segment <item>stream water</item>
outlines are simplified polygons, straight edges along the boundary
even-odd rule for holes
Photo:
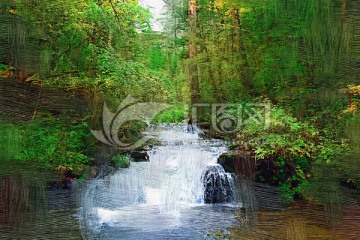
[[[130,168],[121,170],[115,174],[104,179],[92,181],[87,187],[84,193],[80,217],[85,238],[91,239],[95,236],[108,239],[202,239],[212,232],[221,230],[225,233],[227,228],[235,224],[237,220],[233,212],[241,206],[240,202],[233,201],[226,204],[210,205],[204,203],[204,171],[209,166],[214,166],[217,170],[217,157],[226,150],[224,142],[216,140],[210,140],[206,141],[199,138],[198,135],[186,132],[186,126],[173,127],[151,130],[151,135],[156,136],[156,140],[161,141],[161,146],[157,146],[148,152],[149,156],[149,162],[131,163]],[[221,172],[219,178],[227,176],[233,184],[234,178],[229,173]],[[235,192],[234,183],[231,190]]]
[[[248,181],[240,181],[230,174],[224,172],[222,167],[217,164],[217,157],[227,150],[226,145],[223,141],[202,139],[196,134],[188,133],[185,126],[170,126],[150,130],[150,134],[162,143],[149,150],[149,162],[132,162],[130,168],[121,170],[110,176],[100,179],[92,180],[83,188],[80,206],[78,213],[82,235],[84,239],[196,239],[353,239],[359,239],[360,220],[359,216],[360,210],[356,201],[351,204],[339,201],[331,202],[331,190],[327,190],[329,195],[329,204],[323,206],[300,203],[288,209],[281,201],[278,191],[274,188]],[[226,203],[212,204],[204,204],[205,192],[208,181],[217,182],[218,191],[225,195]],[[346,199],[359,199],[357,195]],[[338,200],[342,197],[335,195]]]
[[[331,183],[320,181],[316,183],[318,190],[314,197],[324,196],[321,205],[307,202],[298,202],[289,208],[280,201],[278,190],[272,187],[248,181],[240,181],[230,174],[224,172],[220,166],[216,164],[218,156],[227,150],[225,142],[215,140],[203,140],[198,135],[186,132],[186,126],[167,126],[148,131],[161,143],[148,150],[149,162],[132,162],[129,168],[120,170],[106,177],[92,180],[68,190],[50,190],[47,184],[48,176],[34,175],[34,171],[22,165],[13,166],[9,163],[0,176],[0,239],[10,240],[15,239],[135,239],[143,240],[150,239],[282,239],[290,240],[321,239],[360,239],[360,197],[358,191],[334,186],[336,182]],[[210,174],[229,183],[218,188],[226,195],[231,189],[232,194],[224,204],[204,204],[205,191],[204,180]]]

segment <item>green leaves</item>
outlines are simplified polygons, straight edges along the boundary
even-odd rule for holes
[[[13,124],[0,124],[0,160],[11,160],[15,156],[18,154],[20,148],[21,138],[21,129],[17,126]]]
[[[76,123],[73,125],[69,125],[55,119],[35,120],[17,127],[22,130],[20,146],[18,154],[13,156],[16,160],[34,163],[39,167],[56,169],[61,168],[68,168],[77,171],[81,171],[85,165],[91,163],[91,158],[86,156],[86,152],[91,150],[91,144],[89,143],[90,133],[86,124],[82,123]]]
[[[341,152],[340,149],[346,149],[346,142],[335,142],[330,139],[324,138],[316,127],[306,122],[300,122],[287,113],[286,113],[284,109],[275,106],[271,112],[271,123],[269,128],[265,130],[255,124],[246,125],[243,131],[243,138],[250,139],[255,142],[261,142],[262,144],[256,146],[256,152],[258,156],[258,159],[264,159],[270,157],[274,154],[278,156],[286,157],[291,156],[304,156],[317,161],[324,161],[328,162],[335,158],[337,152]]]
[[[114,167],[118,169],[121,168],[126,168],[130,166],[130,159],[126,156],[119,154],[117,155],[116,155],[111,159],[111,163]]]
[[[271,120],[269,128],[266,129],[255,123],[250,123],[245,125],[237,139],[244,139],[243,143],[249,142],[253,143],[253,148],[256,154],[256,158],[260,166],[259,171],[258,180],[267,182],[280,187],[286,199],[291,199],[294,197],[301,197],[302,189],[306,184],[307,179],[311,176],[311,171],[313,163],[329,164],[337,158],[346,147],[346,143],[339,144],[339,143],[323,137],[318,129],[314,126],[306,122],[299,121],[293,117],[282,108],[278,106],[273,106],[271,113]]]
[[[152,123],[156,124],[157,123],[179,123],[185,120],[185,111],[184,106],[178,105],[180,106],[175,106],[159,114],[153,119]]]

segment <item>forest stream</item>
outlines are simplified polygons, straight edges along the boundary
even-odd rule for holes
[[[318,240],[360,240],[360,0],[50,0],[0,0],[0,240],[79,240],[173,240],[221,239],[236,240]]]
[[[1,188],[8,191],[1,191],[9,197],[2,199],[0,210],[9,212],[1,220],[0,239],[31,239],[32,235],[39,239],[190,239],[356,239],[360,230],[359,207],[349,202],[344,202],[345,196],[334,195],[327,205],[323,206],[306,202],[296,202],[289,207],[282,203],[278,192],[275,188],[245,180],[240,180],[232,174],[226,173],[217,162],[218,156],[227,150],[225,142],[221,140],[199,138],[198,133],[189,133],[185,125],[166,125],[151,128],[148,133],[162,143],[148,150],[149,159],[145,162],[132,162],[130,167],[106,176],[87,181],[74,188],[65,190],[49,190],[41,177],[38,179],[28,175],[23,177],[9,173],[1,178]],[[223,203],[205,204],[205,194],[215,194],[214,189],[221,192]],[[213,181],[212,189],[205,183]],[[350,197],[351,193],[348,189],[346,194]],[[10,203],[5,200],[11,199]]]

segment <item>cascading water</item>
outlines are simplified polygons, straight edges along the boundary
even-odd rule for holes
[[[225,171],[221,165],[216,165],[214,166],[208,166],[204,172],[202,176],[202,180],[204,187],[204,199],[205,203],[234,203],[236,200],[235,195],[236,197],[235,190],[235,184],[233,176]]]
[[[235,194],[234,179],[232,175],[225,172],[221,166],[217,164],[217,159],[226,149],[224,142],[216,140],[204,140],[199,138],[198,134],[191,134],[186,131],[186,126],[171,127],[151,130],[163,144],[149,151],[149,162],[132,162],[130,168],[121,170],[111,176],[101,179],[91,181],[84,191],[80,213],[80,221],[85,239],[101,238],[112,239],[204,239],[210,231],[223,230],[236,222],[234,212],[235,204]],[[204,203],[220,203],[232,203],[231,205],[208,205]]]

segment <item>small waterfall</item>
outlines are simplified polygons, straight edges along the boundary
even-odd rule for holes
[[[236,199],[235,198],[235,193],[234,174],[226,173],[224,169],[221,165],[215,165],[213,166],[208,166],[204,172],[201,179],[203,183],[204,189],[204,199],[205,203],[234,203]]]
[[[129,169],[120,170],[111,176],[90,182],[84,192],[82,206],[79,214],[83,229],[88,229],[83,234],[85,239],[92,239],[92,234],[87,234],[89,229],[94,230],[103,237],[112,238],[116,233],[111,233],[110,229],[125,232],[129,234],[128,238],[120,237],[120,239],[130,239],[133,233],[129,229],[137,228],[136,232],[141,235],[141,232],[150,232],[154,234],[171,229],[178,232],[186,226],[190,228],[202,228],[202,231],[208,231],[210,226],[207,219],[200,220],[196,218],[209,218],[224,219],[225,225],[234,220],[235,216],[216,210],[204,203],[235,203],[234,177],[226,172],[217,162],[218,157],[227,150],[223,141],[215,140],[203,140],[195,133],[189,133],[185,125],[150,129],[149,133],[164,144],[153,148],[148,153],[150,162],[132,162]],[[198,213],[199,208],[211,208],[204,211],[208,216],[204,215],[204,212]],[[199,234],[198,230],[190,236]],[[197,222],[196,227],[193,222]]]

